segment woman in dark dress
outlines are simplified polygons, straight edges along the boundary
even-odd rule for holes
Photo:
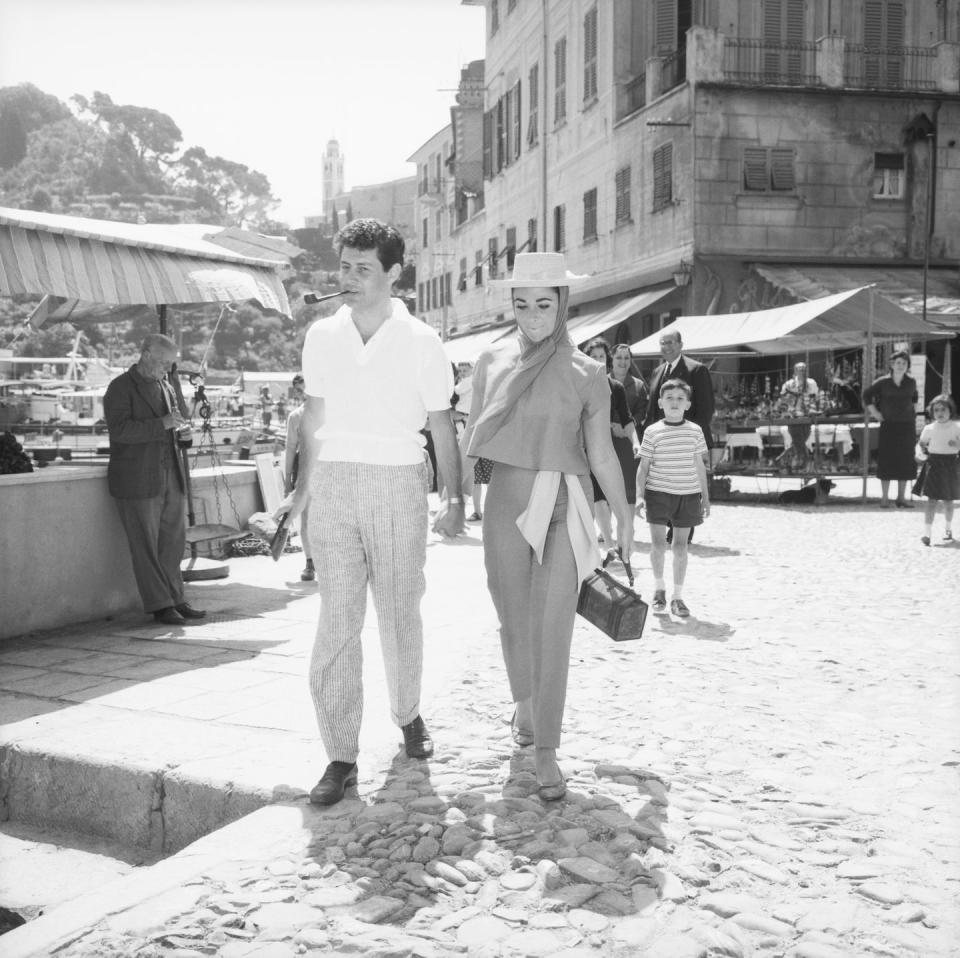
[[[605,340],[597,338],[587,343],[583,351],[589,356],[606,366],[611,393],[611,431],[614,448],[623,474],[625,490],[629,505],[634,506],[636,499],[636,468],[634,460],[639,448],[636,428],[629,409],[626,390],[623,384],[611,374],[612,362],[611,351]],[[616,541],[612,532],[611,511],[605,495],[596,478],[591,476],[594,496],[594,510],[601,543],[610,549]]]
[[[881,508],[890,508],[889,490],[892,479],[897,482],[896,508],[913,508],[905,499],[907,486],[916,478],[916,465],[914,457],[916,438],[916,406],[918,395],[916,379],[909,375],[910,357],[906,351],[896,351],[890,357],[890,373],[875,380],[863,393],[863,400],[868,413],[880,422],[878,446],[877,476],[881,481]]]

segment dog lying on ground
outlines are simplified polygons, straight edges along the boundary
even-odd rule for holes
[[[798,490],[785,490],[778,496],[778,502],[785,504],[814,504],[819,498],[824,499],[828,496],[831,489],[837,484],[825,477],[804,486]]]

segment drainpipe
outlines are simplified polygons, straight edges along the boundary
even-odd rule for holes
[[[542,216],[542,237],[537,249],[544,252],[549,250],[548,241],[548,202],[547,191],[548,173],[547,152],[548,138],[547,134],[548,100],[547,94],[548,86],[548,0],[542,0],[542,60],[543,64],[541,85],[543,90],[541,117],[542,124],[540,201]]]

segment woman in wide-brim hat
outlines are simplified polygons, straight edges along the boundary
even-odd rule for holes
[[[483,537],[488,585],[500,622],[501,644],[515,709],[512,724],[513,739],[520,745],[534,744],[538,787],[542,799],[559,799],[566,793],[557,758],[566,692],[573,627],[580,584],[596,567],[599,557],[593,526],[591,472],[597,477],[618,519],[618,544],[627,559],[631,551],[633,520],[609,428],[610,389],[605,368],[578,350],[566,330],[569,287],[580,279],[567,272],[562,253],[517,254],[512,278],[490,284],[510,291],[518,327],[517,334],[480,355],[474,371],[472,404],[464,442],[467,457],[487,459],[494,463],[483,516]]]

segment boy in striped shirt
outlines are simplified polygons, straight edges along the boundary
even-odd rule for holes
[[[645,510],[651,538],[650,558],[655,581],[652,612],[663,613],[667,607],[664,571],[668,524],[673,524],[673,597],[670,603],[670,612],[679,617],[688,617],[690,612],[683,599],[683,585],[687,566],[689,531],[709,515],[708,483],[705,462],[707,447],[701,427],[685,419],[684,414],[691,406],[691,386],[683,380],[674,377],[662,385],[658,402],[665,418],[645,428],[640,451],[640,464],[637,474],[637,511]]]

